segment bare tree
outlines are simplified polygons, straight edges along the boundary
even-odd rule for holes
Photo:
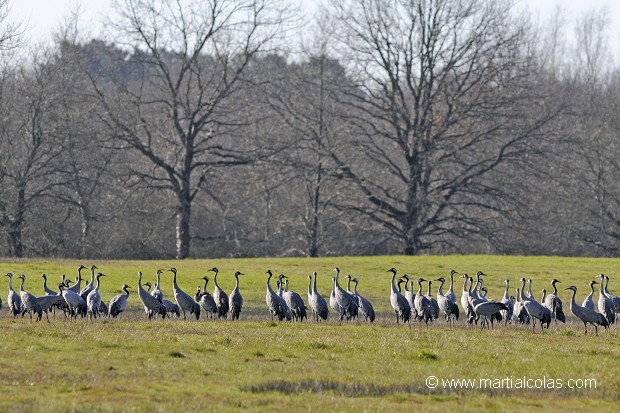
[[[334,158],[340,164],[342,177],[358,186],[362,200],[348,207],[369,216],[386,229],[386,237],[394,240],[406,254],[415,254],[429,248],[454,247],[454,240],[477,236],[491,240],[501,217],[515,212],[518,200],[502,183],[501,174],[508,172],[505,165],[525,161],[526,155],[535,153],[534,138],[540,137],[542,128],[557,112],[556,106],[543,105],[543,97],[533,84],[529,57],[523,49],[527,32],[511,14],[511,2],[479,0],[358,0],[332,3],[332,10],[338,16],[342,52],[363,93],[347,97],[358,113],[350,119],[355,130],[357,152]],[[529,106],[538,108],[533,118]]]
[[[192,203],[198,192],[209,185],[208,178],[213,169],[248,163],[255,157],[249,140],[235,133],[244,122],[243,103],[234,101],[238,92],[247,86],[242,76],[254,56],[267,49],[285,28],[287,9],[277,0],[220,0],[198,1],[126,0],[116,4],[120,19],[110,24],[120,44],[125,44],[135,52],[129,57],[135,69],[132,73],[116,71],[105,76],[93,77],[93,84],[103,109],[100,116],[117,138],[120,146],[134,149],[145,161],[136,163],[132,173],[151,188],[169,191],[174,195],[176,207],[176,255],[179,260],[190,255]]]
[[[54,106],[57,101],[56,90],[53,86],[52,75],[41,62],[46,58],[40,55],[35,55],[33,68],[24,65],[12,72],[5,72],[1,89],[2,96],[0,108],[3,121],[0,127],[0,148],[3,155],[0,164],[0,187],[2,194],[0,201],[0,226],[8,237],[10,255],[20,257],[25,256],[26,248],[24,233],[29,216],[40,202],[51,199],[56,188],[61,184],[60,173],[63,165],[59,162],[62,151],[56,139],[57,132],[49,121]]]
[[[23,33],[24,32],[22,23],[18,21],[9,22],[10,12],[10,0],[0,0],[0,52],[10,50],[18,47],[21,42]]]

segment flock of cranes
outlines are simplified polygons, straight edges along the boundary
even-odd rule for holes
[[[397,323],[423,322],[427,325],[442,316],[449,325],[454,324],[462,314],[468,324],[491,328],[498,322],[531,324],[534,331],[538,322],[542,331],[553,322],[566,322],[563,304],[558,294],[557,279],[551,281],[552,292],[541,290],[542,298],[539,302],[532,294],[532,280],[520,279],[520,288],[516,288],[514,297],[510,295],[510,280],[505,280],[504,296],[498,301],[487,298],[487,288],[483,285],[486,274],[480,271],[473,277],[462,274],[463,283],[460,300],[454,290],[456,270],[450,272],[448,290],[444,293],[445,278],[441,277],[435,280],[439,285],[435,296],[432,295],[432,280],[410,278],[408,274],[398,277],[396,268],[391,268],[390,301]],[[37,297],[24,289],[26,275],[15,277],[21,281],[18,293],[13,287],[13,274],[8,272],[8,291],[7,306],[14,317],[28,313],[31,319],[41,320],[44,312],[49,322],[49,312],[59,310],[68,318],[88,317],[92,320],[101,317],[117,317],[127,309],[131,286],[124,284],[121,288],[123,292],[113,297],[107,306],[99,293],[101,278],[106,275],[97,271],[95,264],[90,269],[90,281],[82,288],[82,271],[87,268],[80,264],[75,282],[63,276],[57,290],[48,288],[46,275],[42,274],[44,295]],[[289,278],[281,273],[277,278],[275,291],[271,284],[273,272],[266,270],[266,301],[272,320],[301,322],[309,317],[308,310],[312,311],[315,322],[328,319],[330,308],[337,315],[338,323],[349,322],[357,318],[372,323],[376,316],[372,303],[358,292],[359,279],[346,275],[346,289],[340,285],[340,269],[336,267],[328,302],[317,290],[317,273],[308,276],[307,304],[299,293],[289,290]],[[166,299],[161,287],[162,270],[157,270],[155,286],[148,282],[142,283],[143,273],[138,273],[138,296],[149,319],[156,317],[165,318],[173,314],[184,319],[192,315],[198,320],[201,314],[206,318],[227,318],[239,320],[244,302],[240,291],[239,276],[245,275],[238,271],[234,274],[235,286],[229,295],[217,284],[218,269],[214,267],[208,271],[213,273],[214,294],[208,293],[209,276],[203,276],[204,286],[198,286],[194,297],[183,291],[177,283],[177,270],[171,267],[174,302]],[[598,336],[598,325],[607,328],[615,323],[616,313],[620,312],[620,299],[608,291],[609,277],[600,274],[600,282],[590,281],[590,293],[579,306],[576,301],[577,287],[571,286],[565,289],[573,291],[569,306],[572,313],[583,322],[586,334],[588,324],[593,325]],[[595,285],[599,286],[598,302],[594,301]],[[423,284],[428,287],[425,295]]]

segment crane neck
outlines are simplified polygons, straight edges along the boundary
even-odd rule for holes
[[[443,295],[443,293],[442,288],[445,282],[444,280],[439,280],[440,284],[438,288],[438,294]]]
[[[21,280],[20,288],[20,292],[23,292],[24,290],[23,285],[24,287],[25,277],[22,277]]]
[[[358,282],[356,281],[354,281],[354,291],[355,295],[358,295],[357,286],[358,286]]]
[[[317,293],[317,279],[318,277],[316,273],[314,273],[313,286],[313,294]]]
[[[129,294],[128,287],[126,286],[124,286],[123,289],[125,292],[128,297],[130,293]]]
[[[506,284],[504,298],[509,298],[509,282],[510,281],[506,280]]]
[[[235,288],[238,289],[239,285],[239,277],[238,279],[239,274],[237,273],[235,273],[236,283]],[[288,284],[288,279],[287,281],[287,286]]]
[[[157,280],[156,284],[155,289],[159,290],[160,289],[160,285],[161,271],[157,271],[156,276],[156,280]]]
[[[557,291],[556,282],[555,279],[552,283],[553,289],[553,295],[556,295],[556,297],[558,293]]]
[[[430,280],[428,283],[428,295],[431,296],[431,287],[432,283]]]
[[[392,293],[396,293],[397,291],[396,285],[395,284],[396,272],[394,271],[392,271],[391,285],[391,289]]]
[[[207,291],[207,289],[208,279],[205,279],[204,287],[203,289],[205,294]]]
[[[308,278],[309,282],[308,289],[308,295],[312,295],[313,293],[312,289],[312,285],[313,281],[312,276],[309,276]]]

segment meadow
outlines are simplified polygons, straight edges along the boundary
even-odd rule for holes
[[[620,402],[620,333],[617,325],[595,337],[590,326],[587,336],[568,308],[571,295],[562,288],[578,286],[577,302],[581,302],[588,291],[587,282],[602,272],[610,277],[610,292],[620,295],[620,260],[546,257],[462,256],[386,257],[273,258],[166,261],[94,261],[106,277],[102,278],[101,295],[106,302],[119,292],[123,283],[131,285],[128,310],[117,319],[67,321],[59,312],[49,322],[10,317],[6,305],[7,277],[1,279],[3,307],[0,314],[0,411],[126,411],[150,412],[187,411],[447,411],[616,411]],[[389,302],[390,274],[386,271],[393,266],[402,274],[431,279],[448,276],[451,269],[474,275],[479,269],[488,274],[486,282],[491,298],[499,299],[503,293],[503,279],[510,278],[512,295],[520,277],[532,278],[536,298],[543,287],[549,291],[552,277],[561,280],[560,293],[569,320],[541,333],[528,326],[502,325],[493,330],[468,327],[462,319],[452,328],[439,319],[429,327],[415,322],[410,327],[396,324]],[[360,279],[359,292],[373,302],[378,318],[372,325],[361,322],[339,325],[332,311],[327,323],[273,323],[265,303],[266,269],[289,276],[292,288],[306,299],[307,275],[317,270],[319,293],[328,298],[335,267]],[[218,284],[229,293],[234,288],[234,271],[241,271],[240,289],[245,301],[240,321],[214,320],[146,320],[137,292],[137,271],[142,271],[146,281],[154,282],[156,269],[178,268],[178,285],[192,296],[209,268],[219,267]],[[0,273],[26,274],[25,289],[37,295],[43,295],[41,274],[46,273],[52,289],[64,274],[73,279],[80,263],[89,266],[94,262],[71,260],[1,260]],[[168,299],[172,299],[172,274],[165,271],[161,286]],[[473,380],[475,388],[448,388],[448,379]],[[596,388],[584,388],[568,380],[596,379]],[[437,377],[438,387],[428,388],[427,377]],[[463,280],[455,278],[455,291],[459,297]],[[518,385],[524,378],[532,389]],[[479,379],[496,380],[483,386]]]

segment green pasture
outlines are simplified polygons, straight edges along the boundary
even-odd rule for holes
[[[462,320],[451,329],[441,320],[428,327],[415,323],[410,327],[396,324],[389,304],[390,266],[402,273],[432,279],[448,276],[451,269],[470,274],[484,270],[490,297],[499,299],[503,293],[503,279],[510,278],[512,295],[520,277],[533,278],[533,292],[538,298],[541,288],[551,289],[550,279],[559,278],[561,288],[577,285],[579,303],[587,293],[587,283],[601,272],[610,276],[610,292],[620,294],[620,260],[546,257],[452,256],[413,257],[393,256],[381,257],[278,258],[165,261],[94,261],[104,276],[100,293],[107,303],[125,282],[132,287],[128,311],[118,319],[68,321],[58,312],[48,323],[10,317],[6,308],[7,277],[1,279],[3,307],[0,314],[0,411],[135,411],[140,412],[199,411],[483,411],[617,411],[620,400],[620,337],[618,327],[585,336],[582,325],[568,310],[570,295],[563,288],[560,292],[569,322],[533,333],[530,326],[499,326],[493,331],[467,327]],[[373,326],[358,322],[339,326],[332,312],[327,323],[306,322],[294,324],[272,322],[265,304],[266,269],[289,276],[292,288],[306,298],[308,273],[318,271],[318,289],[327,299],[335,266],[360,279],[359,292],[372,301],[379,316]],[[192,296],[209,268],[220,268],[219,285],[228,292],[234,287],[234,271],[241,271],[240,287],[245,303],[240,322],[217,320],[163,320],[147,321],[136,293],[139,270],[147,281],[155,282],[155,271],[176,266],[179,286]],[[63,274],[73,278],[80,263],[90,267],[94,262],[71,260],[0,260],[0,273],[26,274],[25,290],[37,295],[43,295],[41,274],[48,274],[49,287],[54,289]],[[442,379],[474,380],[476,388],[445,389]],[[568,388],[569,380],[595,379],[595,388],[572,388]],[[161,289],[172,300],[172,272],[164,272]],[[429,375],[441,381],[433,390],[425,384]],[[463,280],[455,279],[455,291],[459,296]],[[530,388],[518,388],[521,379],[529,380]],[[484,388],[480,379],[495,380]],[[549,379],[557,385],[550,389]]]

